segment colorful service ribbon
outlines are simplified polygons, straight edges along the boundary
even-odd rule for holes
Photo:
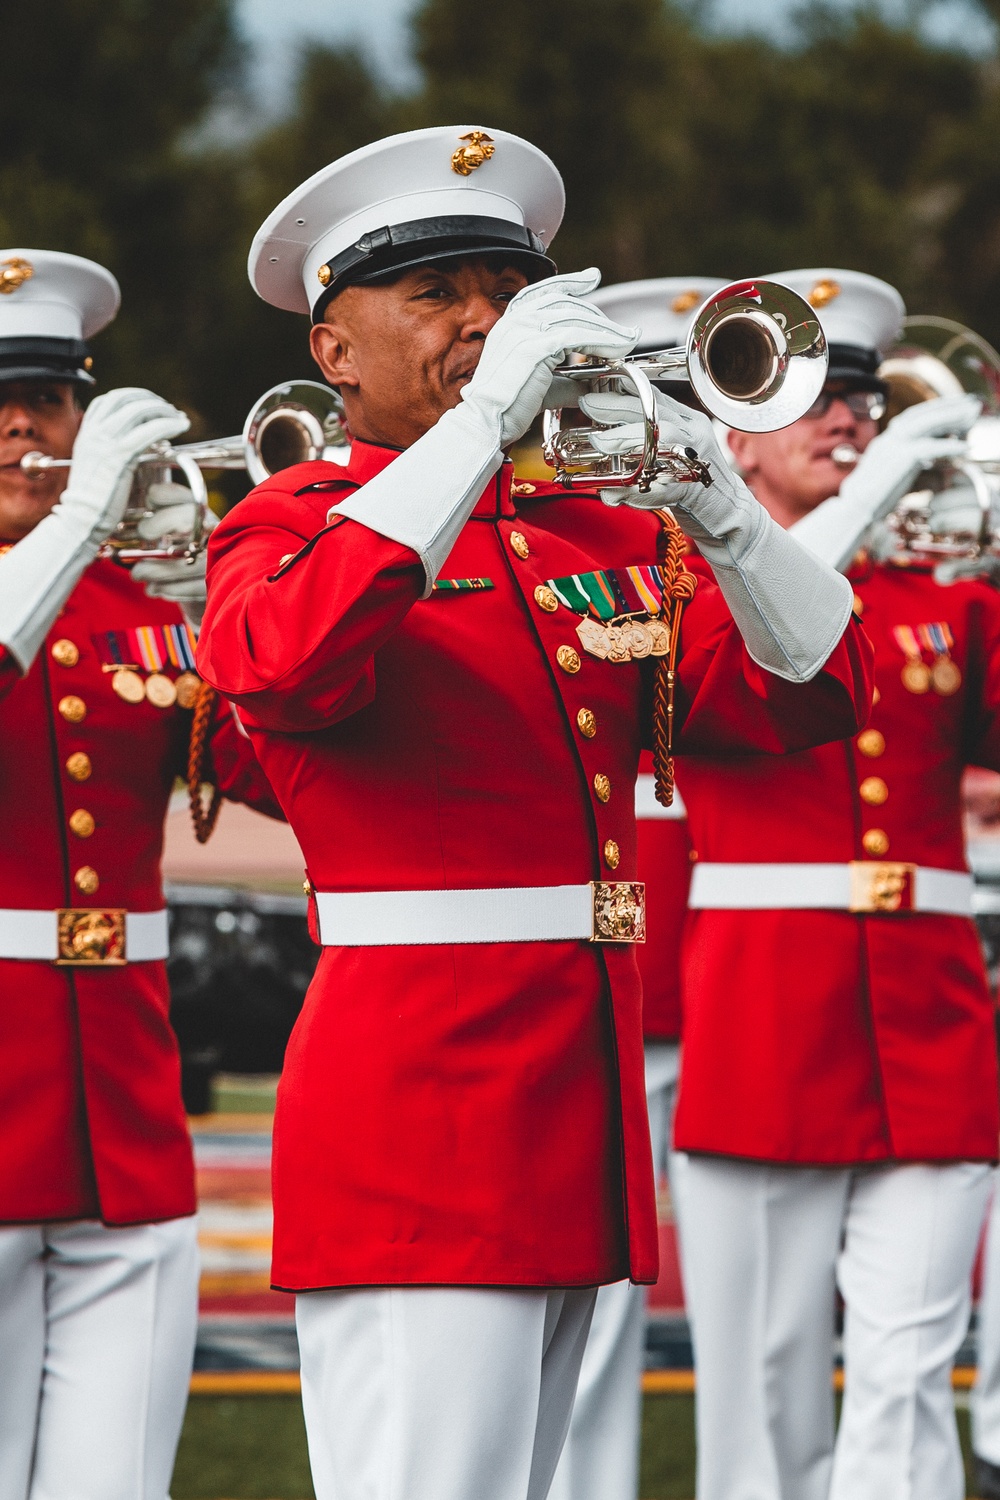
[[[175,625],[151,625],[122,630],[109,631],[93,637],[98,654],[105,665],[136,665],[150,672],[158,672],[165,666],[173,666],[182,671],[196,671],[195,654],[196,640],[187,623]]]
[[[948,622],[931,622],[916,626],[917,634],[923,646],[935,655],[939,657],[948,655],[955,644]]]
[[[658,615],[662,607],[663,577],[660,568],[654,565],[637,565],[622,569],[604,570],[547,580],[547,585],[563,605],[578,614],[604,621],[631,614]]]
[[[466,592],[491,590],[495,587],[491,578],[478,577],[472,578],[438,579],[433,586],[434,591],[447,592]]]
[[[904,655],[908,660],[915,659],[922,660],[922,649],[913,628],[907,625],[898,625],[893,628],[893,636]]]

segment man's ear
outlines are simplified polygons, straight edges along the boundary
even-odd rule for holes
[[[310,329],[310,347],[314,359],[330,384],[339,387],[359,387],[360,377],[354,357],[352,344],[346,330],[335,322],[322,321]]]
[[[730,428],[727,433],[726,440],[734,461],[734,465],[739,475],[745,479],[755,468],[754,446],[753,435]]]

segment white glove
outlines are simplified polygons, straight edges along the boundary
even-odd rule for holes
[[[53,510],[20,542],[0,559],[0,639],[26,672],[57,615],[82,574],[125,511],[137,460],[153,443],[178,436],[189,428],[188,418],[163,399],[144,389],[122,388],[96,398],[83,417],[74,448],[67,486]]]
[[[132,578],[143,583],[148,596],[168,599],[178,604],[192,630],[198,634],[206,605],[206,575],[207,553],[203,545],[194,559],[151,560],[138,562],[132,569]],[[190,537],[196,521],[196,506],[187,487],[172,482],[151,485],[146,495],[147,506],[154,513],[142,519],[137,528],[142,539],[154,542],[166,537]],[[202,521],[205,537],[219,522],[209,510]]]
[[[956,533],[974,537],[979,535],[984,515],[972,485],[957,485],[952,488],[932,496],[927,516],[929,529],[937,536]],[[977,556],[947,558],[938,563],[934,570],[934,578],[938,583],[949,584],[957,581],[979,579],[997,585],[1000,581],[1000,555],[989,550]],[[1000,516],[995,498],[988,523],[994,536],[1000,528]]]
[[[760,666],[789,681],[808,681],[821,669],[848,624],[854,595],[847,582],[804,550],[775,523],[728,464],[718,444],[711,419],[656,392],[661,447],[672,444],[693,448],[711,470],[712,483],[679,482],[664,474],[645,495],[633,487],[600,490],[605,503],[657,509],[669,505],[678,522],[709,563],[750,654]],[[637,398],[611,394],[585,395],[580,406],[594,420],[625,423],[593,436],[594,446],[608,453],[634,450],[642,444],[643,426],[633,420],[640,410]]]
[[[462,392],[461,401],[391,465],[329,514],[349,517],[418,553],[425,567],[427,595],[485,485],[503,462],[503,449],[526,432],[549,391],[552,370],[572,351],[617,358],[632,349],[639,331],[621,328],[582,299],[598,286],[601,274],[594,269],[577,274],[554,277],[520,290],[486,338],[477,371]]]
[[[842,572],[849,567],[870,526],[884,518],[911,489],[919,474],[938,460],[963,456],[968,446],[964,438],[980,414],[982,404],[972,395],[936,399],[906,409],[868,446],[854,469],[845,478],[837,495],[825,501],[791,528],[792,534],[814,554]]]

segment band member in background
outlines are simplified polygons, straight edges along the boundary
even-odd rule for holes
[[[680,956],[691,865],[686,813],[679,792],[669,807],[657,801],[651,753],[643,752],[636,788],[637,870],[646,887],[647,938],[636,950],[641,979],[646,1097],[657,1186],[668,1171],[681,1033]],[[644,1363],[645,1297],[643,1289],[625,1281],[599,1289],[578,1385],[571,1424],[550,1493],[550,1500],[634,1500],[638,1492],[642,1372]],[[625,283],[599,288],[589,299],[612,319],[641,329],[637,353],[684,345],[695,315],[705,299],[726,283],[715,278],[673,277]],[[675,383],[667,390],[674,395],[682,388]]]
[[[114,390],[81,409],[94,383],[86,340],[112,320],[120,303],[117,282],[106,269],[71,254],[25,249],[0,252],[0,958],[0,1495],[3,1500],[165,1500],[187,1395],[198,1307],[193,1164],[179,1088],[179,1057],[168,1019],[167,926],[159,868],[165,811],[177,774],[185,774],[199,684],[194,668],[194,635],[177,604],[150,599],[126,569],[97,555],[123,514],[137,460],[152,443],[184,432],[188,418],[148,390]],[[205,699],[198,711],[211,775],[226,792],[278,814],[248,744],[227,709]],[[196,611],[198,568],[148,562],[160,590],[178,589]],[[31,479],[20,462],[32,450],[73,462]],[[143,523],[155,537],[158,516]]]
[[[929,462],[961,453],[979,404],[967,395],[912,407],[878,434],[886,393],[876,370],[904,312],[895,289],[869,276],[833,268],[776,275],[820,309],[832,352],[828,383],[812,411],[783,432],[729,435],[735,462],[765,509],[819,556],[847,571],[876,654],[876,702],[870,722],[852,739],[783,758],[698,756],[684,759],[679,776],[696,853],[684,969],[683,1061],[675,1128],[681,1231],[698,1375],[699,1500],[754,1494],[762,1500],[958,1499],[965,1487],[949,1376],[969,1319],[970,1277],[999,1130],[993,1016],[975,927],[962,833],[960,780],[967,763],[1000,768],[1000,597],[981,581],[941,585],[928,565],[908,556],[877,562],[858,549],[869,526],[893,507]],[[835,1444],[831,1371],[835,1292],[844,1296],[844,1402]]]
[[[669,634],[662,602],[689,593],[675,524],[513,476],[503,451],[529,428],[567,351],[623,355],[636,337],[587,302],[599,273],[557,276],[547,250],[563,213],[563,186],[552,161],[523,139],[483,128],[437,127],[380,140],[323,169],[279,205],[253,241],[249,273],[262,298],[313,319],[312,352],[343,398],[354,445],[347,469],[320,462],[293,467],[259,487],[214,533],[199,661],[207,679],[234,701],[305,852],[322,958],[285,1058],[275,1129],[273,1282],[296,1293],[304,1404],[316,1494],[348,1500],[393,1488],[413,1500],[543,1500],[564,1439],[598,1283],[656,1278],[656,1221],[643,1074],[640,983],[632,945],[643,929],[633,802],[640,743],[654,728],[664,744],[666,676],[653,723],[643,705]],[[672,405],[663,425],[671,440],[702,445],[716,482],[677,486],[678,515],[719,563],[684,609],[677,700],[692,744],[780,750],[852,731],[866,713],[868,645],[850,623],[851,588],[772,524],[726,466],[707,420]],[[620,595],[631,636],[591,613]],[[787,610],[790,579],[809,608]]]

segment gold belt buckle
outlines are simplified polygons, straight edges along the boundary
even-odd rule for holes
[[[849,910],[853,912],[885,912],[912,911],[914,907],[916,865],[912,863],[853,861],[849,863],[850,877],[850,899]]]
[[[634,943],[646,941],[645,883],[641,882],[591,882],[592,902],[592,928],[591,941],[605,943]]]
[[[58,956],[54,963],[64,966],[122,966],[126,964],[126,913],[123,909],[67,908],[57,910],[58,926]]]

